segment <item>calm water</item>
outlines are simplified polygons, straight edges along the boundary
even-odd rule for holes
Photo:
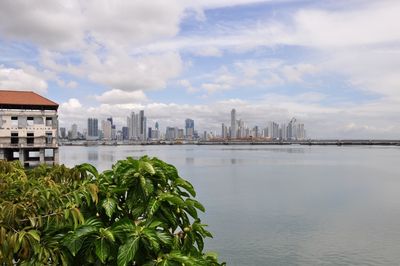
[[[341,147],[265,146],[107,146],[103,147],[60,147],[60,161],[70,166],[88,161],[103,170],[110,167],[115,161],[129,156],[138,157],[143,155],[156,156],[177,166],[181,176],[191,181],[198,193],[197,198],[205,205],[207,212],[202,215],[202,219],[214,234],[214,239],[207,242],[206,249],[219,252],[221,260],[227,261],[231,265],[400,265],[400,147]]]

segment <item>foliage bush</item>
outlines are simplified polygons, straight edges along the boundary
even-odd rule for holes
[[[191,184],[179,176],[175,167],[156,158],[150,158],[145,156],[137,160],[129,158],[117,162],[111,169],[100,173],[91,164],[82,164],[70,169],[62,165],[51,167],[42,165],[27,171],[17,162],[8,162],[0,161],[0,259],[1,265],[183,265],[220,265],[215,254],[203,252],[205,237],[212,237],[198,217],[198,211],[204,211],[204,207],[194,199],[196,193]]]

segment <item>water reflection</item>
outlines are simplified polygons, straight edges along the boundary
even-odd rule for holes
[[[98,159],[99,155],[97,150],[89,150],[87,153],[88,162],[89,161],[98,161]]]
[[[100,157],[102,161],[109,162],[114,162],[114,154],[112,153],[101,153],[101,157]]]
[[[192,157],[186,157],[185,162],[186,160],[186,164],[191,165],[193,165],[195,163],[195,159]]]
[[[266,151],[269,152],[288,153],[305,153],[310,148],[308,147],[297,147],[299,148],[294,147],[286,148],[288,147],[284,146],[277,148],[273,147],[275,148],[268,147],[259,146],[252,148],[245,147],[247,148],[236,147],[234,148],[224,148],[220,150],[227,151],[253,151],[262,152]]]

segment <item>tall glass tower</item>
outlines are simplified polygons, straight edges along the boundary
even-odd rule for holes
[[[237,131],[236,114],[236,110],[234,109],[232,109],[231,114],[231,130],[230,135],[232,139],[233,137],[233,139],[237,137]]]

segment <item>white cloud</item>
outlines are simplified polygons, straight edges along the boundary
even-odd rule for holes
[[[228,90],[232,87],[228,84],[224,83],[217,84],[219,83],[204,83],[201,86],[208,94],[212,94],[218,91],[221,91]]]
[[[133,57],[128,56],[124,51],[113,51],[106,55],[101,56],[90,50],[85,52],[81,63],[77,65],[71,64],[60,64],[56,62],[61,55],[45,51],[43,51],[41,61],[44,66],[53,70],[79,76],[108,87],[126,91],[141,90],[150,90],[165,89],[168,80],[177,77],[181,72],[183,67],[183,63],[179,54],[170,52],[162,54],[137,56]]]
[[[221,57],[223,54],[221,50],[216,47],[210,46],[206,47],[203,47],[198,49],[193,52],[196,55],[206,57]]]
[[[65,1],[61,2],[46,0],[35,3],[28,2],[21,0],[5,1],[0,2],[0,33],[12,39],[32,41],[40,46],[53,49],[76,50],[84,47],[88,39],[93,39],[97,42],[105,44],[112,44],[127,45],[147,42],[159,38],[175,36],[179,29],[178,25],[185,7],[174,0],[168,1],[159,0],[150,1],[125,1],[121,0],[111,1],[104,0],[76,1]]]
[[[141,103],[149,101],[148,100],[144,92],[140,90],[136,91],[128,92],[116,89],[112,89],[112,90],[107,91],[100,95],[96,95],[95,98],[98,101],[102,103],[113,104],[138,103]]]
[[[396,1],[366,1],[367,4],[354,6],[345,10],[332,11],[320,10],[315,9],[311,10],[304,9],[296,13],[294,17],[295,34],[293,36],[293,41],[299,44],[307,46],[314,46],[318,48],[325,47],[341,47],[373,45],[378,44],[396,42],[400,39],[400,33],[397,26],[400,24],[400,18],[398,15],[400,11],[400,2]]]
[[[66,102],[61,104],[60,108],[64,109],[62,110],[66,110],[70,111],[78,109],[82,107],[82,106],[79,100],[75,98],[71,98]]]
[[[47,92],[47,86],[48,88],[47,82],[39,77],[26,72],[23,69],[7,68],[0,64],[0,89],[9,90],[32,90],[41,93]]]
[[[61,2],[49,0],[46,0],[35,3],[19,0],[14,1],[0,1],[0,32],[2,36],[18,40],[31,41],[41,46],[63,49],[79,48],[83,46],[84,30],[82,27],[83,22],[79,6],[72,1],[65,1]]]
[[[180,81],[179,79],[178,84],[184,87],[188,93],[192,93],[191,94],[200,91],[197,88],[193,87],[189,80],[185,79],[181,80]]]
[[[310,64],[298,64],[294,65],[284,65],[280,71],[285,79],[290,82],[295,82],[299,83],[303,82],[303,77],[310,74],[315,74],[318,70],[316,67]]]

